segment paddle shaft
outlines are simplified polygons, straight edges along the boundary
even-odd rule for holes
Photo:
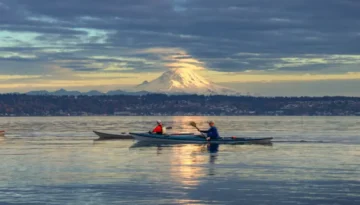
[[[201,132],[199,128],[195,125],[195,127],[200,133],[202,137],[206,138],[206,136]]]

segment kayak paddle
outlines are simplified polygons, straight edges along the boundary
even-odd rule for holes
[[[200,130],[197,126],[196,122],[192,121],[189,123],[192,127],[193,127],[197,129],[200,133],[202,137],[206,138],[206,137]]]

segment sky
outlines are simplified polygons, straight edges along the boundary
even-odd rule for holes
[[[356,0],[161,0],[65,0],[58,1],[40,0],[0,0],[0,93],[11,92],[24,92],[32,90],[56,90],[61,88],[84,91],[95,89],[102,91],[127,88],[147,80],[152,80],[168,69],[181,67],[191,69],[217,83],[245,92],[261,95],[311,96],[334,95],[360,96],[360,1]]]

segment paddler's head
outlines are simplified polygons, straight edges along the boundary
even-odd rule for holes
[[[211,127],[215,125],[216,124],[212,121],[208,121],[209,126]]]
[[[160,125],[162,124],[161,120],[157,120],[157,124]]]

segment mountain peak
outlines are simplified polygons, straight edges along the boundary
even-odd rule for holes
[[[198,87],[207,87],[210,83],[210,82],[190,69],[180,68],[176,68],[178,69],[172,69],[166,72],[161,76],[160,77],[161,81],[168,84],[170,90],[173,89],[181,88],[182,89]]]
[[[189,74],[194,73],[194,71],[190,69],[182,68],[173,68],[168,70],[170,71],[170,72],[181,75],[182,74]]]
[[[236,92],[228,88],[223,87],[211,82],[203,77],[199,75],[194,71],[190,69],[182,68],[174,68],[176,69],[171,69],[163,73],[161,76],[150,82],[140,84],[135,87],[135,90],[140,91],[144,91],[160,93],[184,93],[207,94],[235,94]]]
[[[135,87],[138,87],[143,86],[148,84],[149,82],[146,80],[144,81],[140,84]]]

